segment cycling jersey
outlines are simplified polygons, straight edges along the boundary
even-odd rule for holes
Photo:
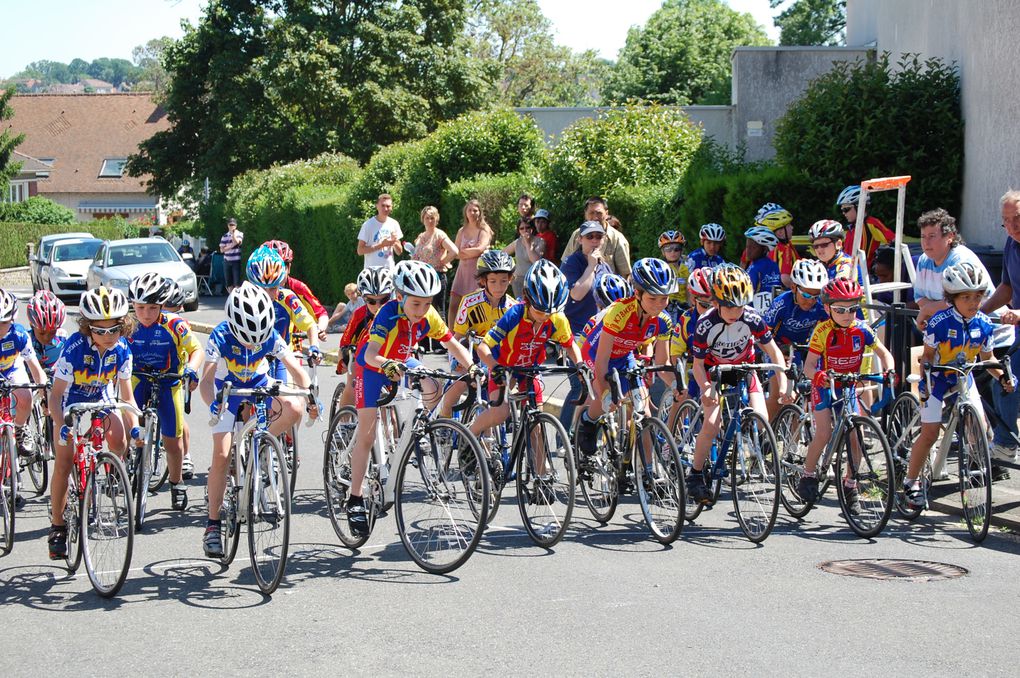
[[[810,310],[804,311],[795,300],[793,291],[787,291],[777,297],[769,307],[762,317],[772,331],[775,339],[780,345],[799,344],[804,344],[808,342],[815,326],[828,318],[823,306],[817,298],[814,305]]]
[[[704,248],[698,248],[690,253],[685,264],[690,272],[698,268],[705,267],[711,268],[726,263],[721,255],[710,256],[705,252]]]
[[[925,328],[923,339],[925,346],[935,349],[934,363],[939,364],[952,363],[962,355],[967,363],[978,359],[980,352],[992,352],[995,327],[984,313],[979,312],[971,319],[965,320],[953,306],[934,313]],[[941,400],[948,391],[957,383],[959,374],[934,369],[931,373],[932,387],[932,396]]]
[[[286,283],[286,288],[292,291],[297,296],[307,312],[316,320],[320,319],[329,315],[325,308],[310,289],[307,284],[297,279],[292,276],[288,276]]]
[[[275,328],[285,342],[290,342],[292,328],[310,334],[317,331],[314,319],[305,309],[295,292],[282,287],[277,290],[274,300],[274,307],[276,315]]]
[[[546,357],[546,341],[554,341],[567,348],[572,345],[573,339],[568,320],[562,312],[554,313],[536,329],[535,324],[527,315],[528,305],[522,301],[512,306],[496,323],[485,336],[483,341],[491,350],[493,356],[500,365],[512,367],[523,366],[536,366],[542,364]]]
[[[54,367],[61,354],[63,347],[67,340],[68,334],[64,328],[58,328],[55,333],[53,339],[45,346],[37,339],[34,332],[29,329],[29,334],[33,348],[40,363],[44,369],[50,369]]]
[[[874,216],[865,216],[865,227],[860,248],[866,253],[866,260],[869,267],[873,264],[875,253],[880,246],[893,243],[896,235]],[[852,251],[855,235],[856,224],[848,224],[847,234],[844,240],[844,252],[849,255]]]
[[[516,301],[513,297],[505,295],[494,305],[490,303],[485,289],[479,289],[463,297],[454,323],[453,332],[458,335],[465,336],[473,331],[479,337],[484,336]]]
[[[781,242],[769,252],[768,258],[775,262],[781,275],[791,275],[794,263],[800,258],[794,245],[788,242]]]
[[[0,374],[6,379],[12,379],[15,373],[24,371],[26,361],[36,358],[36,354],[28,332],[20,323],[12,322],[8,331],[0,341]],[[19,383],[26,383],[19,376]]]
[[[772,341],[772,334],[760,315],[751,309],[745,308],[741,317],[732,323],[726,323],[720,315],[718,309],[714,308],[699,317],[691,343],[691,353],[695,359],[703,359],[707,366],[752,362],[754,358],[754,344],[764,345]]]
[[[280,359],[293,354],[279,333],[274,330],[269,340],[255,348],[250,348],[241,343],[231,332],[227,322],[223,321],[216,326],[210,335],[205,350],[205,362],[217,364],[215,376],[217,383],[229,381],[233,384],[244,387],[265,384],[269,368],[265,357],[270,356]]]
[[[876,336],[870,327],[857,318],[849,327],[841,328],[830,319],[816,326],[811,336],[809,344],[809,352],[821,357],[818,368],[845,373],[854,373],[860,370],[865,351],[876,343]]]
[[[117,380],[130,379],[132,370],[132,355],[127,342],[122,336],[112,348],[104,352],[94,344],[90,336],[76,332],[67,341],[54,369],[54,380],[69,382],[63,397],[62,408],[66,413],[68,405],[84,402],[113,401],[117,394],[115,387]]]
[[[361,305],[351,315],[350,319],[342,335],[339,343],[340,347],[353,346],[360,349],[362,343],[368,339],[368,333],[375,316],[368,312],[368,305]]]
[[[695,330],[699,316],[696,306],[692,306],[683,313],[673,328],[670,339],[670,358],[678,359],[690,351],[690,342]],[[693,379],[688,379],[688,393],[693,398],[698,398],[700,394],[700,385]]]
[[[847,279],[856,279],[859,283],[863,285],[863,279],[859,267],[856,266],[854,260],[843,252],[839,252],[835,258],[826,265],[827,272],[830,280],[839,277]],[[856,275],[853,274],[856,270]]]
[[[678,284],[678,291],[669,297],[671,303],[683,304],[687,304],[687,286],[690,270],[686,259],[675,262],[667,262],[677,278]]]
[[[135,331],[127,340],[132,353],[134,367],[148,371],[182,374],[189,356],[202,348],[186,320],[175,314],[163,312],[155,323],[146,327],[139,323]]]
[[[594,362],[602,333],[614,338],[609,360],[620,358],[633,352],[646,343],[659,339],[669,340],[672,329],[672,322],[665,312],[641,319],[642,313],[636,295],[616,301],[606,308],[590,332],[586,334],[582,351],[586,361]]]
[[[383,305],[376,316],[370,328],[367,340],[357,351],[357,364],[369,370],[379,372],[378,368],[367,364],[365,360],[368,344],[374,343],[379,345],[378,357],[405,362],[412,357],[412,351],[421,339],[426,336],[441,342],[449,341],[454,337],[434,307],[430,306],[424,317],[412,325],[401,309],[401,301],[393,300]]]
[[[759,314],[764,314],[772,300],[772,290],[777,287],[783,287],[779,269],[775,262],[767,257],[762,257],[750,263],[747,273],[751,280],[755,295],[752,303],[754,308]]]

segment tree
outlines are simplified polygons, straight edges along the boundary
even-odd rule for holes
[[[240,172],[334,151],[364,160],[382,145],[423,136],[439,122],[483,104],[485,86],[479,70],[455,47],[463,31],[465,16],[464,0],[355,0],[339,4],[330,0],[211,0],[197,27],[187,26],[183,37],[168,48],[163,62],[171,79],[164,103],[172,128],[156,134],[141,144],[140,153],[129,160],[129,172],[134,176],[152,174],[151,190],[167,195],[208,177],[218,196]]]
[[[617,63],[604,89],[604,99],[615,101],[634,99],[679,105],[729,103],[732,73],[731,54],[734,47],[771,44],[764,31],[749,14],[736,12],[721,0],[666,0],[661,8],[651,15],[645,27],[631,27]]]
[[[794,2],[775,17],[774,24],[781,29],[780,45],[845,45],[846,0],[794,0]],[[770,0],[771,9],[777,9],[786,0]]]
[[[6,193],[8,181],[19,171],[22,163],[11,163],[10,159],[14,150],[24,139],[24,134],[13,135],[8,127],[0,125],[0,189]],[[9,88],[0,92],[0,123],[13,117],[13,108],[9,103],[15,93],[15,89]]]
[[[165,95],[169,80],[169,76],[164,66],[164,56],[174,42],[172,38],[165,36],[160,38],[153,39],[142,45],[136,46],[132,51],[132,60],[141,72],[138,78],[138,84],[140,88],[154,92],[157,101],[162,102]]]

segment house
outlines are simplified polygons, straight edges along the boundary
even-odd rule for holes
[[[10,160],[11,164],[20,163],[21,167],[17,174],[9,182],[7,195],[0,196],[2,200],[9,202],[22,202],[38,194],[38,182],[49,177],[51,166],[35,158],[14,150]]]
[[[123,170],[128,156],[137,152],[139,144],[155,133],[170,128],[165,111],[154,102],[150,93],[115,93],[111,94],[77,94],[73,95],[35,94],[16,95],[9,101],[15,115],[3,123],[14,134],[23,133],[26,137],[16,150],[48,166],[49,177],[37,177],[37,193],[73,210],[80,221],[119,215],[128,218],[153,215],[162,221],[159,197],[146,194],[145,187],[148,177],[128,177]]]
[[[100,94],[117,92],[117,88],[111,83],[99,79],[89,78],[84,78],[79,81],[87,92]]]

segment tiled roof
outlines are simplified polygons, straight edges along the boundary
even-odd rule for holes
[[[53,159],[50,178],[39,182],[39,193],[136,193],[143,190],[147,177],[99,178],[104,159],[123,159],[136,152],[140,143],[155,133],[170,128],[166,113],[154,103],[149,93],[117,94],[82,94],[68,95],[38,94],[16,95],[10,101],[15,116],[1,124],[16,133],[25,133],[25,139],[18,147],[19,152],[36,158]]]
[[[10,160],[12,163],[17,162],[21,162],[21,173],[48,172],[52,169],[50,165],[24,153],[14,150]]]

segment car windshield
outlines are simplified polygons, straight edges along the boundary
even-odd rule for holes
[[[120,266],[169,262],[179,262],[180,258],[170,244],[166,241],[157,243],[153,242],[137,243],[112,247],[109,256],[109,266]]]
[[[79,260],[91,260],[95,255],[103,240],[96,239],[83,241],[59,242],[54,245],[52,261],[55,263]]]

